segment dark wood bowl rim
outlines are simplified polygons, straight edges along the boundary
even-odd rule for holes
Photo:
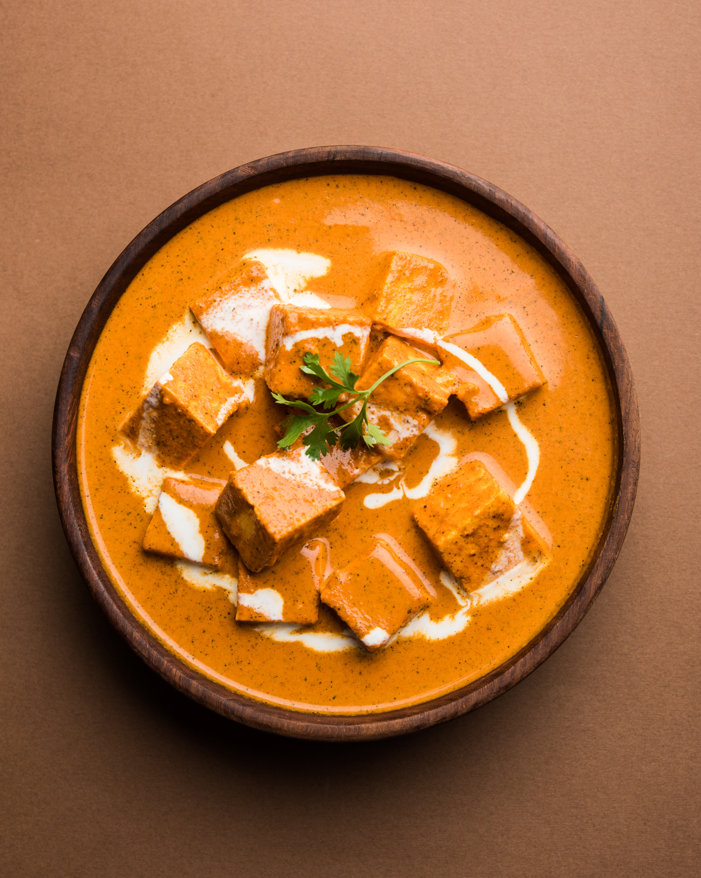
[[[61,374],[54,411],[52,453],[54,483],[61,521],[73,556],[95,599],[119,632],[144,661],[180,691],[221,714],[253,727],[295,737],[341,741],[379,738],[416,731],[449,720],[485,704],[525,678],[562,644],[588,611],[606,581],[621,548],[632,513],[639,471],[640,443],[637,401],[629,362],[618,331],[601,294],[584,267],[557,235],[528,208],[491,183],[449,164],[398,150],[361,146],[338,146],[297,150],[268,157],[233,169],[191,191],[159,215],[129,244],[107,272],[88,303],[70,343]],[[131,612],[108,577],[93,544],[81,502],[76,459],[77,419],[81,388],[97,340],[120,295],[151,256],[171,237],[204,213],[245,192],[287,179],[340,173],[383,174],[422,183],[457,196],[516,231],[562,275],[589,320],[603,349],[617,406],[621,442],[615,499],[593,560],[565,605],[543,630],[517,654],[489,674],[467,686],[425,703],[389,712],[349,717],[302,713],[255,701],[204,677],[167,650]]]

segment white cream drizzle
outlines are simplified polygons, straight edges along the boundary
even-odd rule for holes
[[[448,571],[441,571],[441,582],[452,591],[460,607],[456,613],[449,614],[438,620],[431,619],[428,609],[417,616],[399,632],[398,639],[405,639],[418,636],[434,641],[442,640],[454,636],[464,630],[471,620],[471,614],[477,607],[486,605],[494,601],[503,599],[519,592],[533,580],[544,564],[542,560],[525,559],[488,583],[475,590],[466,596],[461,595],[454,579]]]
[[[405,438],[416,436],[421,432],[418,420],[407,413],[401,413],[389,408],[370,401],[368,405],[368,413],[370,421],[378,425],[387,435],[392,445]],[[360,405],[356,404],[351,410],[354,415],[360,411]]]
[[[218,427],[221,427],[233,411],[241,405],[241,394],[237,393],[237,394],[227,399],[222,406],[216,417],[216,422]]]
[[[458,346],[446,341],[441,340],[437,340],[437,345],[440,350],[444,350],[452,354],[462,361],[480,375],[490,387],[502,404],[508,403],[508,394],[505,388],[491,372],[475,357]]]
[[[443,570],[440,575],[441,582],[453,595],[460,609],[437,620],[432,619],[427,610],[418,615],[399,632],[398,639],[409,639],[415,636],[434,641],[442,640],[456,635],[466,628],[470,621],[470,600],[461,591],[457,581],[449,571]]]
[[[369,469],[359,477],[355,479],[355,483],[378,484],[389,484],[396,476],[400,471],[399,465],[395,462],[386,461],[375,465]],[[389,476],[384,474],[389,472]]]
[[[256,350],[261,364],[265,362],[267,333],[270,310],[275,301],[323,309],[327,309],[331,306],[319,296],[303,289],[309,279],[326,274],[331,263],[327,258],[311,253],[299,253],[290,249],[263,249],[246,253],[243,260],[255,260],[263,266],[267,275],[267,282],[261,284],[260,292],[268,295],[238,296],[232,299],[224,298],[203,316],[203,325],[206,332],[230,333],[244,340]]]
[[[158,380],[172,380],[172,376],[168,376],[168,370],[187,350],[193,343],[198,342],[211,350],[212,344],[189,310],[180,320],[173,324],[161,341],[155,346],[149,358],[142,387],[144,393],[148,392]]]
[[[248,465],[243,459],[239,457],[230,441],[227,440],[223,446],[223,451],[232,462],[236,471],[240,470]]]
[[[284,478],[290,479],[308,486],[328,490],[338,491],[336,484],[318,462],[310,458],[306,453],[306,449],[301,448],[288,456],[271,456],[260,458],[257,462],[257,466],[267,468]]]
[[[229,600],[235,605],[237,601],[237,588],[238,582],[236,577],[221,572],[211,567],[203,566],[193,562],[177,560],[174,564],[182,576],[189,584],[199,588],[212,589],[216,587],[222,588],[228,592]]]
[[[424,434],[438,444],[439,448],[438,454],[433,460],[427,473],[415,487],[410,488],[403,482],[403,489],[406,496],[411,499],[417,499],[427,496],[434,482],[450,472],[458,465],[458,459],[455,453],[457,446],[457,441],[451,432],[438,428],[432,421],[425,430]]]
[[[303,330],[283,338],[282,347],[288,350],[301,341],[311,338],[320,339],[328,339],[336,346],[340,348],[344,343],[344,336],[348,334],[352,334],[360,339],[362,346],[369,339],[370,327],[364,327],[347,324],[341,324],[336,326],[323,327],[307,330]]]
[[[381,627],[375,627],[366,635],[361,639],[363,644],[367,647],[378,647],[387,643],[390,638],[390,634]]]
[[[198,342],[212,351],[212,346],[200,324],[194,318],[189,310],[182,318],[171,327],[162,340],[153,350],[149,358],[142,387],[143,392],[149,392],[157,382],[162,385],[174,379],[169,369],[187,350],[194,343]],[[245,381],[239,381],[242,395],[252,403],[255,397],[255,380],[252,378]],[[240,397],[236,395],[226,402],[220,411],[217,420],[220,426],[225,420]],[[264,331],[268,330],[266,321]]]
[[[488,604],[494,601],[503,599],[520,591],[529,584],[544,565],[543,559],[538,560],[530,559],[525,559],[518,564],[490,582],[482,586],[470,594],[470,601],[473,608]]]
[[[218,333],[224,335],[229,333],[251,345],[258,355],[261,364],[265,362],[267,329],[270,310],[278,297],[270,284],[268,284],[270,298],[266,299],[257,294],[246,298],[242,296],[221,299],[216,306],[212,306],[202,317],[202,324],[206,331]]]
[[[326,653],[346,651],[360,648],[359,642],[351,632],[337,634],[332,632],[309,631],[302,626],[289,623],[282,624],[263,624],[255,626],[255,630],[264,636],[277,642],[300,643],[306,647],[318,652]]]
[[[284,599],[277,590],[270,588],[263,588],[251,593],[243,592],[238,592],[238,605],[246,607],[262,615],[272,622],[279,621],[283,621]]]
[[[329,303],[312,293],[302,291],[309,279],[326,275],[331,264],[331,260],[316,254],[305,252],[299,253],[291,249],[260,249],[248,253],[242,258],[258,260],[265,268],[272,286],[282,302],[291,302],[308,307],[329,308]]]
[[[367,508],[374,509],[380,508],[392,502],[403,499],[404,495],[403,485],[400,482],[400,485],[393,487],[390,492],[368,494],[364,499],[364,504]]]
[[[441,582],[452,594],[458,604],[462,608],[469,607],[469,599],[461,589],[457,580],[449,570],[445,569],[441,571],[439,577]]]
[[[515,493],[513,499],[515,504],[520,504],[529,492],[538,469],[540,454],[539,444],[535,438],[527,429],[520,420],[515,408],[515,403],[511,402],[504,407],[512,427],[514,431],[526,449],[528,464],[528,470],[527,477]]]
[[[194,562],[202,562],[205,550],[205,541],[201,534],[199,518],[194,511],[179,503],[168,494],[162,491],[158,501],[158,508],[169,533],[187,559]]]
[[[391,502],[401,499],[405,496],[411,499],[417,499],[427,496],[434,482],[457,467],[458,459],[454,453],[457,447],[457,441],[450,431],[440,429],[432,421],[425,429],[423,434],[437,443],[439,447],[438,453],[432,462],[428,471],[418,484],[412,488],[407,487],[404,477],[390,492],[368,494],[364,499],[364,505],[368,508],[374,509],[379,508]],[[378,474],[389,469],[388,464],[380,463],[371,468],[365,475],[364,482],[369,483],[378,482],[384,484],[390,482],[400,474],[397,466],[395,475],[390,478],[375,478],[375,474],[368,476],[374,469]],[[355,481],[364,481],[362,477]]]
[[[146,512],[152,515],[156,508],[162,484],[166,477],[187,478],[185,473],[159,466],[153,454],[146,451],[137,454],[125,444],[112,447],[112,455],[118,468],[128,479],[131,490],[143,499]]]
[[[418,615],[399,632],[398,639],[410,639],[417,636],[432,641],[440,641],[456,635],[465,629],[470,623],[469,606],[438,620],[433,620],[426,610]]]
[[[410,340],[417,340],[434,347],[440,352],[445,351],[459,359],[480,375],[503,404],[511,425],[519,439],[525,447],[528,463],[527,477],[514,495],[514,501],[517,505],[524,499],[531,487],[538,469],[540,452],[538,442],[522,423],[519,418],[513,402],[509,403],[507,391],[494,375],[476,358],[458,346],[442,339],[433,330],[404,328],[406,329],[396,330],[396,334]]]
[[[245,398],[248,399],[249,403],[253,403],[255,399],[256,382],[256,378],[262,371],[261,369],[255,373],[253,377],[245,381],[241,381],[242,391]]]
[[[288,303],[300,307],[305,307],[317,309],[329,309],[331,306],[328,302],[312,292],[308,291],[302,291],[293,295],[289,298]]]
[[[182,479],[189,478],[185,473],[158,466],[152,453],[146,452],[137,455],[127,445],[117,445],[112,448],[112,455],[118,468],[128,479],[130,489],[142,499],[145,511],[149,514],[153,514],[159,504],[159,497],[164,496],[161,492],[163,481],[169,476]],[[208,588],[220,587],[229,592],[229,598],[235,605],[237,592],[237,578],[193,561],[177,560],[175,564],[176,568],[188,583],[197,587]],[[180,544],[180,540],[171,532],[175,540]]]

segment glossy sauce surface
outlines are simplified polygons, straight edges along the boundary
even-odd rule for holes
[[[176,654],[215,680],[255,698],[301,710],[342,713],[379,711],[423,701],[471,682],[500,665],[529,642],[565,602],[588,563],[610,508],[617,455],[616,424],[602,356],[582,313],[557,273],[513,232],[468,205],[444,193],[394,178],[341,176],[287,182],[249,193],[210,212],[177,235],[150,260],[120,299],[100,338],[84,384],[78,435],[78,456],[84,502],[94,539],[112,579],[136,615]],[[453,398],[395,469],[373,471],[348,487],[341,515],[316,536],[326,541],[330,569],[346,567],[382,533],[396,541],[437,591],[439,600],[389,647],[371,654],[356,644],[333,613],[323,607],[319,623],[304,629],[235,623],[235,570],[204,574],[194,565],[150,555],[140,548],[154,508],[133,490],[117,463],[122,440],[118,428],[163,370],[151,355],[178,323],[184,342],[200,340],[194,322],[183,319],[203,288],[251,252],[262,249],[286,249],[314,254],[331,262],[326,274],[308,280],[305,290],[336,308],[353,308],[363,300],[383,251],[401,250],[433,258],[445,266],[454,298],[448,335],[470,329],[488,317],[509,313],[518,322],[548,383],[516,403],[518,418],[537,443],[540,462],[522,508],[534,520],[540,520],[552,538],[552,561],[525,586],[490,590],[466,603],[411,517],[411,502],[444,470],[470,455],[481,458],[512,494],[526,481],[530,462],[507,411],[502,409],[471,422],[462,403]],[[276,427],[284,416],[259,377],[251,389],[255,400],[245,414],[232,416],[186,468],[189,473],[226,480],[234,461],[249,463],[276,449]]]

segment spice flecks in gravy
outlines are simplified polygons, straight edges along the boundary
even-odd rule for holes
[[[177,655],[215,680],[257,699],[301,710],[348,713],[384,710],[426,700],[485,675],[527,644],[558,611],[585,570],[609,510],[618,437],[602,358],[584,317],[556,272],[510,230],[456,199],[431,189],[391,178],[346,176],[293,181],[249,193],[212,211],[179,233],[150,260],[120,299],[98,343],[83,390],[78,445],[83,497],[95,542],[115,584],[138,617]],[[141,542],[166,472],[122,447],[117,429],[150,384],[168,369],[200,330],[186,311],[199,292],[247,255],[283,250],[319,258],[314,272],[282,275],[287,297],[304,306],[352,307],[362,301],[380,253],[395,249],[421,254],[445,265],[453,288],[453,307],[447,336],[495,315],[510,313],[522,329],[549,384],[512,406],[470,422],[461,404],[453,399],[398,465],[384,465],[349,486],[341,515],[324,530],[334,568],[344,568],[380,533],[392,533],[439,593],[438,601],[403,629],[391,647],[369,656],[333,614],[325,611],[316,626],[235,624],[236,577],[183,561],[171,562],[142,552]],[[523,562],[466,597],[456,589],[411,516],[409,496],[452,455],[458,461],[473,457],[495,462],[517,491],[529,492],[522,509],[533,510],[552,532],[552,560],[540,570]],[[186,468],[190,472],[223,480],[233,467],[275,450],[280,415],[260,377],[252,377],[249,411],[232,416]],[[536,472],[526,436],[536,439],[540,458]],[[385,496],[385,490],[396,498],[373,508],[369,498]],[[445,458],[440,458],[438,436],[444,437]]]

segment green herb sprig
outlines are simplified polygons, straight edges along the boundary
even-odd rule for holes
[[[305,413],[301,415],[289,415],[284,424],[285,434],[278,444],[279,448],[288,448],[302,436],[307,455],[317,461],[338,443],[347,450],[357,447],[362,440],[369,449],[378,444],[390,444],[388,437],[375,425],[369,422],[367,408],[369,398],[381,383],[405,366],[418,362],[440,365],[439,360],[423,358],[410,359],[390,369],[366,390],[356,390],[355,385],[359,376],[351,370],[352,360],[335,351],[330,368],[333,378],[320,364],[318,354],[307,353],[300,369],[306,374],[314,376],[327,383],[331,387],[315,387],[309,396],[309,403],[298,400],[289,400],[277,392],[272,394],[277,403],[299,409]],[[338,427],[330,425],[330,419],[361,401],[362,405],[359,413],[354,419]],[[350,399],[335,409],[342,394],[347,394]],[[326,411],[320,411],[313,406],[320,406]]]

